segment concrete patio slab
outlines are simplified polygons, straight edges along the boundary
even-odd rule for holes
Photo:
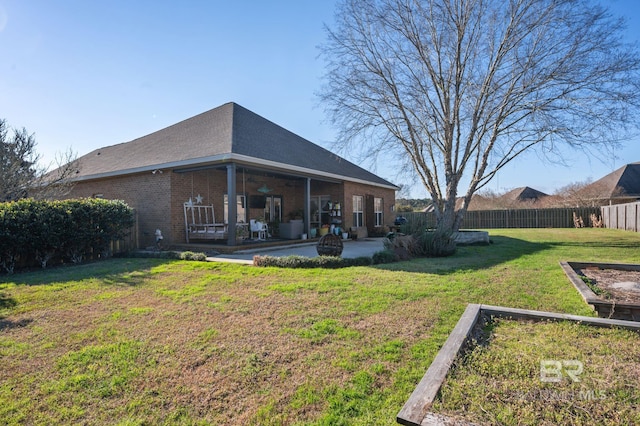
[[[317,257],[316,242],[311,242],[308,244],[298,244],[287,246],[269,247],[255,248],[247,250],[242,250],[227,254],[220,254],[206,258],[210,261],[230,262],[237,263],[252,264],[253,256],[258,255],[265,255],[281,257],[296,255],[308,257]],[[355,240],[347,240],[343,241],[343,247],[342,258],[353,258],[365,256],[371,256],[376,252],[383,250],[383,238],[366,238]]]

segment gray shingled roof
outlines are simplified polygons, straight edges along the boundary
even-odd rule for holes
[[[158,131],[129,142],[97,149],[79,158],[79,172],[75,178],[82,180],[127,174],[157,169],[175,169],[228,163],[239,159],[246,164],[265,165],[296,170],[298,174],[304,174],[367,182],[376,185],[396,187],[395,185],[307,140],[234,103],[228,103]]]
[[[502,196],[506,199],[517,201],[526,201],[537,200],[541,198],[547,197],[549,195],[542,192],[527,186],[523,187],[516,188],[510,191]]]
[[[604,199],[627,198],[640,198],[640,162],[628,164],[603,177],[582,189],[582,192],[593,194],[597,193],[599,197]]]

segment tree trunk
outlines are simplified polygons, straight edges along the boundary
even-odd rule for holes
[[[457,215],[455,209],[455,197],[445,200],[441,204],[442,208],[437,217],[436,227],[434,231],[425,233],[423,237],[425,242],[424,250],[424,254],[428,256],[439,257],[449,256],[455,253],[456,245],[452,234],[456,231]]]

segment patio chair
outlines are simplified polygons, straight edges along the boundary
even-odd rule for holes
[[[251,219],[250,222],[250,226],[251,238],[253,239],[256,233],[258,240],[266,240],[268,233],[268,229],[267,224],[262,222]]]

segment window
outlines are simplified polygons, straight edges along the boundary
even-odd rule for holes
[[[311,228],[319,228],[325,224],[330,224],[331,219],[328,205],[331,201],[331,197],[328,195],[316,196],[318,195],[312,195],[310,199],[310,212]]]
[[[379,227],[383,226],[383,199],[381,198],[374,198],[374,207],[375,227]]]
[[[364,225],[363,200],[363,196],[353,195],[353,226],[360,227]]]
[[[246,200],[244,195],[237,195],[237,208],[236,223],[242,223],[246,222],[246,217],[245,202]],[[228,195],[224,193],[224,223],[228,223]]]
[[[282,196],[266,196],[265,212],[264,217],[268,223],[278,222],[282,221]]]

